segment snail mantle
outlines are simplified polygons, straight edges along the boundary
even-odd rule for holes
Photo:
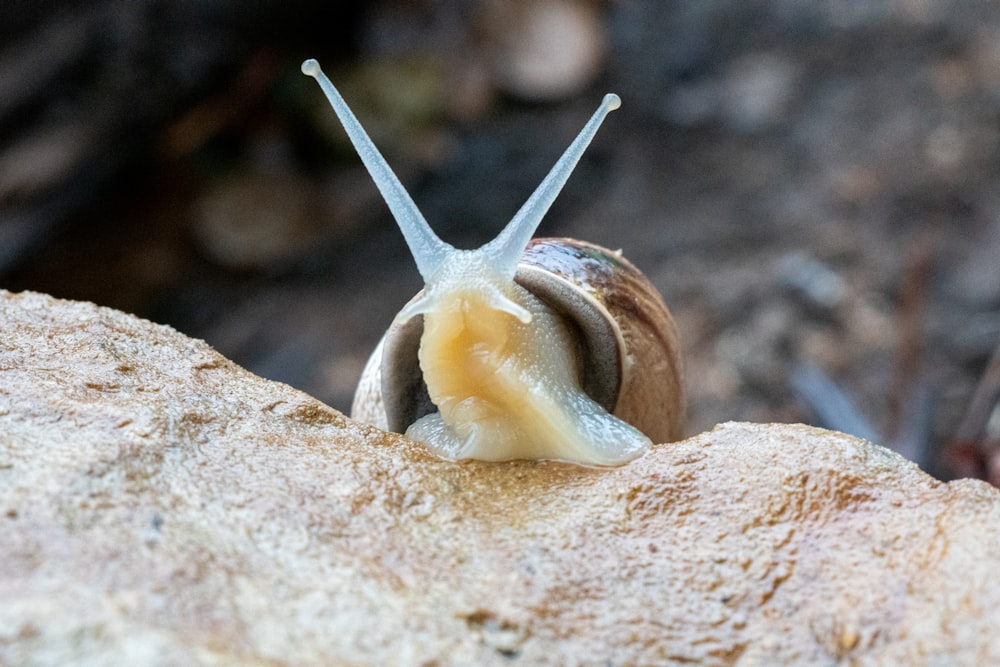
[[[1000,565],[1000,493],[977,481],[936,482],[899,456],[862,440],[802,426],[729,424],[679,443],[660,445],[627,466],[605,470],[548,462],[446,462],[404,438],[359,425],[301,392],[251,375],[199,341],[121,312],[37,294],[0,294],[0,664],[481,664],[928,664],[1000,664],[1000,588],[988,585]]]

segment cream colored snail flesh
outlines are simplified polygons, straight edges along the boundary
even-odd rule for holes
[[[504,230],[492,241],[475,250],[459,250],[439,239],[316,61],[307,60],[301,70],[318,81],[400,227],[426,285],[400,312],[367,363],[354,399],[352,417],[384,429],[403,432],[446,459],[552,459],[599,466],[620,465],[646,452],[652,441],[665,442],[680,438],[683,408],[678,343],[672,319],[655,288],[619,253],[573,239],[530,239],[607,114],[620,105],[619,97],[608,94],[577,138]]]

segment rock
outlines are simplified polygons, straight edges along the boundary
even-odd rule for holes
[[[217,354],[207,344],[120,312],[35,294],[2,293],[0,310],[0,664],[438,664],[918,664],[998,664],[1000,658],[1000,591],[989,583],[1000,564],[1000,492],[979,481],[937,482],[897,455],[863,440],[803,426],[728,424],[680,443],[655,447],[649,455],[620,469],[601,470],[544,462],[448,464],[401,437],[361,426],[291,387],[255,377]]]

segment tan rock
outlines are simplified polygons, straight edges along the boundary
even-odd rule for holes
[[[620,470],[596,470],[555,463],[455,464],[433,459],[418,444],[362,426],[290,387],[256,378],[196,340],[120,312],[38,295],[0,293],[0,665],[609,664],[948,664],[1000,664],[1000,593],[991,578],[1000,566],[1000,493],[980,481],[937,482],[888,450],[847,436],[800,426],[729,424],[680,443],[665,445]]]

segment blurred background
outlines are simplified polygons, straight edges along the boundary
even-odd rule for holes
[[[853,432],[893,447],[939,477],[976,476],[1000,483],[1000,357],[994,358],[1000,332],[1000,3],[971,0],[698,0],[410,0],[332,3],[306,0],[101,1],[9,0],[0,5],[0,287],[91,301],[135,313],[202,339],[257,374],[293,385],[346,412],[365,359],[396,312],[421,285],[401,236],[314,81],[298,71],[303,58],[318,58],[443,239],[470,248],[492,239],[528,196],[608,91],[622,95],[623,107],[610,116],[538,233],[573,236],[623,250],[663,292],[684,339],[690,434],[729,420],[810,422]]]

